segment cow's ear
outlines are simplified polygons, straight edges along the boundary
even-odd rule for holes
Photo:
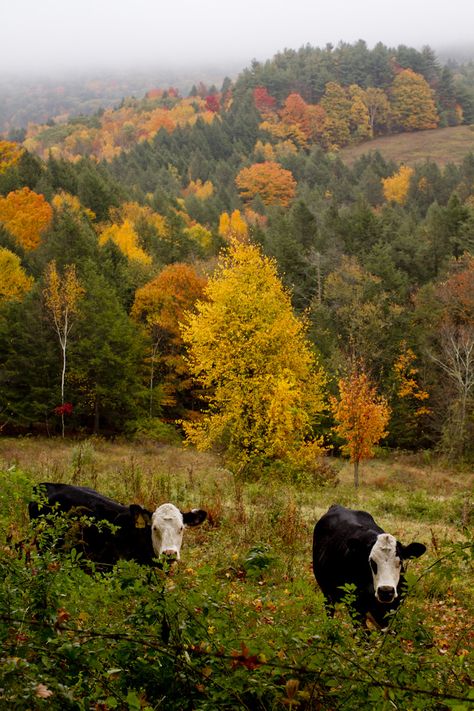
[[[414,542],[406,546],[401,545],[401,551],[403,559],[417,558],[424,554],[426,550],[426,547],[423,543]]]
[[[183,517],[183,521],[185,525],[191,527],[199,525],[205,520],[207,516],[207,512],[203,510],[199,509],[194,509],[188,512],[182,512]]]
[[[144,528],[151,525],[151,514],[147,510],[136,504],[131,504],[129,508],[131,513],[135,528]]]

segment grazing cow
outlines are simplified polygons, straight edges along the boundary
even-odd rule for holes
[[[123,505],[89,488],[64,484],[41,483],[38,490],[39,495],[37,499],[29,503],[29,515],[32,520],[56,511],[71,515],[72,546],[83,552],[85,557],[103,566],[111,566],[121,559],[134,560],[142,564],[153,564],[155,558],[166,556],[179,560],[184,526],[195,526],[203,522],[207,515],[205,511],[198,510],[182,513],[173,504],[163,504],[153,513],[137,504]],[[81,523],[81,517],[92,519],[91,523]]]
[[[313,539],[313,572],[325,598],[326,609],[331,616],[334,612],[334,605],[345,597],[347,593],[341,588],[347,584],[355,585],[353,608],[356,617],[364,626],[368,615],[381,629],[387,626],[386,614],[399,606],[404,580],[403,573],[405,560],[421,556],[426,550],[424,544],[414,542],[405,547],[392,535],[384,532],[375,522],[368,512],[352,510],[339,505],[332,505],[315,525]]]

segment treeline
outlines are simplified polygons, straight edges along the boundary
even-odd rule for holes
[[[473,123],[474,119],[474,91],[467,66],[463,74],[439,63],[433,51],[427,46],[421,52],[404,46],[392,49],[379,43],[370,51],[363,40],[353,45],[347,44],[322,49],[306,46],[297,51],[286,50],[263,64],[256,62],[242,72],[234,84],[227,77],[220,89],[200,83],[184,99],[176,88],[150,90],[143,99],[127,99],[116,109],[99,110],[94,116],[81,116],[69,121],[48,122],[47,126],[30,124],[24,138],[24,146],[47,160],[49,154],[75,161],[85,156],[110,161],[137,145],[151,141],[162,132],[170,134],[198,123],[215,124],[216,133],[233,122],[234,105],[247,107],[251,96],[257,113],[252,127],[253,145],[258,139],[269,153],[279,155],[319,145],[326,150],[336,150],[351,143],[360,143],[377,135]]]
[[[250,75],[242,75],[231,92],[229,81],[220,93],[197,86],[189,100],[217,118],[207,121],[201,116],[169,131],[161,127],[152,140],[134,142],[111,161],[67,160],[51,152],[45,161],[15,143],[0,143],[0,363],[0,425],[3,431],[93,432],[112,433],[153,432],[153,436],[172,436],[177,423],[199,421],[211,393],[192,375],[180,325],[198,301],[230,291],[220,284],[209,292],[219,253],[234,243],[258,245],[262,256],[274,258],[279,279],[290,292],[293,310],[306,324],[306,334],[324,375],[326,395],[337,395],[337,381],[356,366],[368,376],[391,410],[387,441],[391,447],[438,447],[456,460],[473,456],[474,260],[474,155],[442,168],[429,161],[410,168],[385,161],[380,154],[369,152],[349,168],[334,152],[301,140],[307,118],[299,100],[279,105],[254,66],[255,86],[245,85]],[[328,407],[304,427],[338,448]],[[296,57],[339,56],[364,49],[358,46],[284,53],[283,75]],[[226,323],[237,317],[238,293],[251,294],[257,282],[250,275],[245,282],[232,282],[236,291],[225,303]],[[179,96],[158,91],[144,99],[155,112],[156,102],[169,104],[168,114],[180,103]],[[293,140],[261,129],[274,111],[273,126],[294,124]],[[243,331],[238,325],[228,338],[242,354],[246,344],[235,341]],[[291,402],[292,387],[287,382],[278,395]],[[215,110],[225,94],[229,98],[225,111]],[[259,258],[254,256],[253,274],[260,274]],[[201,365],[194,359],[194,376]]]

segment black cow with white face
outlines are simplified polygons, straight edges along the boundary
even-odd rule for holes
[[[313,539],[313,572],[324,595],[328,613],[333,614],[335,604],[343,599],[347,593],[341,588],[348,584],[353,584],[355,588],[353,608],[357,619],[365,625],[368,615],[381,629],[387,626],[386,614],[396,609],[400,603],[403,582],[404,561],[421,556],[427,550],[423,544],[415,542],[405,546],[378,526],[371,515],[367,512],[349,509],[339,505],[332,505],[315,525]]]
[[[154,513],[137,504],[123,505],[87,487],[55,483],[43,483],[38,486],[38,497],[29,503],[29,516],[33,520],[55,512],[68,515],[71,525],[71,545],[82,552],[87,559],[95,562],[102,568],[114,565],[119,559],[134,560],[141,564],[153,565],[155,559],[166,557],[179,560],[183,533],[185,526],[196,526],[203,522],[207,515],[205,511],[197,509],[184,513],[172,504],[161,505]],[[167,515],[162,515],[164,507]]]

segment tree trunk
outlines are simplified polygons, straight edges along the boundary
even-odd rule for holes
[[[359,487],[359,461],[354,461],[354,485],[356,489]]]

